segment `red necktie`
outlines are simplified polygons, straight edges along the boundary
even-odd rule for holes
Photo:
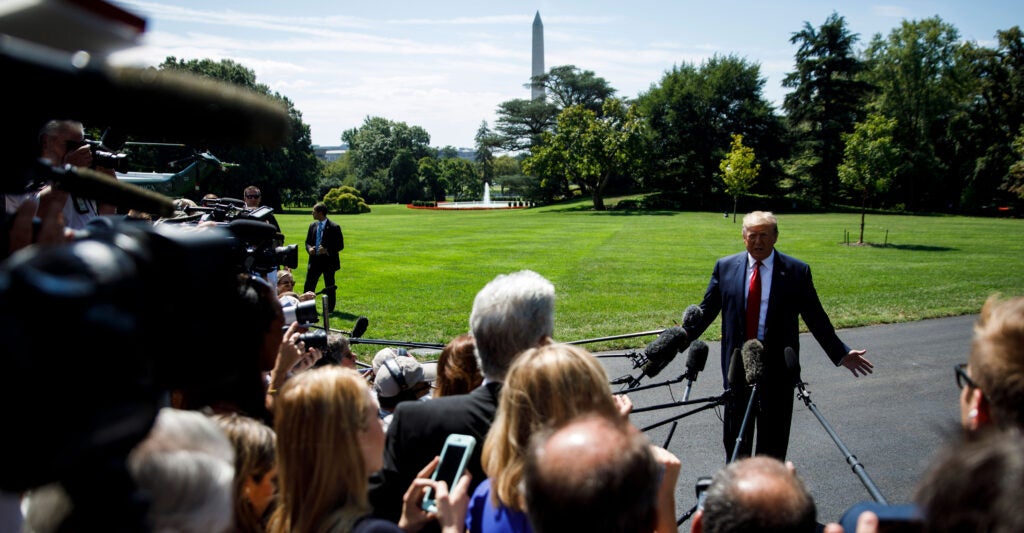
[[[761,283],[759,271],[762,264],[759,259],[755,264],[750,280],[747,302],[746,327],[746,339],[756,339],[758,331],[759,319],[761,303]]]

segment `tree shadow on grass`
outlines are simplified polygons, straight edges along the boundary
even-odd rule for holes
[[[859,246],[879,248],[891,248],[900,250],[934,252],[944,252],[957,250],[956,248],[941,246],[922,245],[912,244],[891,244],[893,243],[883,244],[866,242],[864,243],[844,243],[848,246]]]
[[[664,210],[642,210],[608,209],[601,211],[594,210],[592,203],[587,205],[581,205],[567,206],[560,208],[548,208],[549,212],[576,213],[584,213],[588,212],[593,215],[614,216],[672,216],[680,213],[678,211]]]

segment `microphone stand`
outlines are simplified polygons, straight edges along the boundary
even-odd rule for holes
[[[805,384],[801,381],[797,383],[798,392],[797,396],[812,412],[843,454],[847,463],[851,465],[853,471],[858,477],[869,493],[875,501],[884,505],[888,505],[887,501],[875,485],[866,472],[863,466],[858,460],[845,446],[837,434],[821,414],[816,406],[810,398],[810,392],[806,390]]]
[[[567,342],[567,344],[581,344],[611,340],[630,338],[653,335],[659,335],[665,331],[663,328],[658,330],[653,330],[649,331],[625,334],[603,337],[580,340]]]
[[[722,395],[694,400],[690,400],[655,406],[645,408],[633,409],[632,413],[648,411],[658,409],[690,404],[705,403],[703,406],[663,420],[640,429],[643,432],[659,427],[668,423],[676,421],[701,411],[707,410],[718,406],[724,404],[730,394],[728,393]]]
[[[443,349],[446,345],[435,343],[427,343],[387,340],[355,338],[349,338],[350,344],[363,344],[376,345],[395,346],[415,348],[438,349]]]
[[[743,436],[747,427],[749,420],[756,398],[758,390],[758,384],[754,382],[751,393],[736,441],[735,442],[733,451],[729,462],[734,462],[737,458],[741,446],[743,441]]]

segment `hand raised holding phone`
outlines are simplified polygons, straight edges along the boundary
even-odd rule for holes
[[[415,531],[421,529],[429,520],[437,519],[443,533],[463,533],[465,519],[468,508],[470,495],[469,491],[472,475],[465,471],[454,484],[442,483],[436,477],[441,459],[439,455],[420,471],[404,495],[402,515],[398,523],[399,527],[407,531]],[[429,506],[424,504],[427,493],[431,502]]]
[[[461,434],[452,434],[447,437],[442,450],[439,463],[432,475],[431,479],[435,481],[444,481],[447,487],[452,491],[457,481],[461,479],[467,464],[476,444],[476,440],[473,436]],[[437,512],[436,498],[432,487],[427,487],[422,505],[423,509],[429,512]]]

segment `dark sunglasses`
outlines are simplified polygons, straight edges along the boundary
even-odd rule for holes
[[[969,377],[966,371],[967,363],[961,363],[954,366],[956,382],[959,389],[962,389],[966,386],[977,389],[979,388],[975,382]]]
[[[249,199],[257,199],[261,197],[262,196],[258,194],[254,195],[250,194],[246,194],[245,197]]]

